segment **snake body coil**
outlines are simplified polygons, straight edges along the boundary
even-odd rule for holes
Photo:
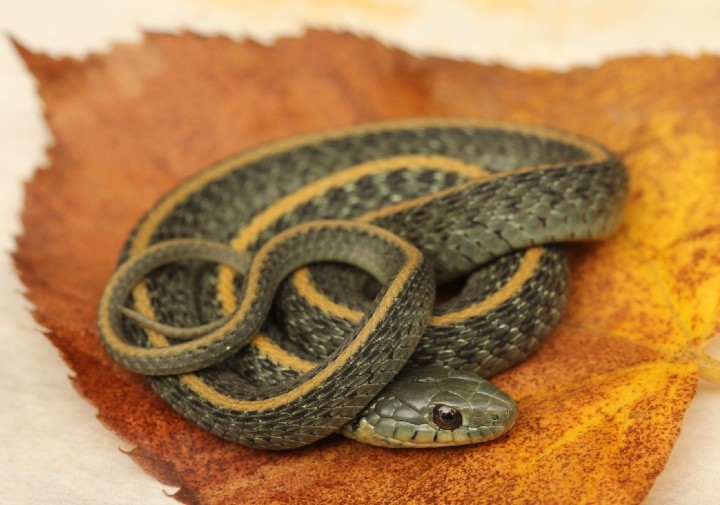
[[[516,364],[532,353],[556,322],[563,306],[567,272],[562,251],[550,243],[601,238],[616,229],[627,189],[626,171],[614,155],[591,141],[544,128],[453,119],[418,119],[366,125],[297,137],[263,146],[226,160],[180,185],[150,210],[128,239],[118,268],[100,302],[98,329],[107,351],[126,368],[148,375],[152,388],[181,414],[217,435],[255,447],[277,449],[303,446],[342,428],[343,434],[378,445],[425,447],[476,442],[501,435],[516,418],[512,399],[472,373],[487,377]],[[470,275],[458,295],[434,308],[434,278],[442,283]],[[411,364],[381,393],[409,360]],[[134,312],[122,308],[130,296]],[[332,261],[357,268],[323,263]]]

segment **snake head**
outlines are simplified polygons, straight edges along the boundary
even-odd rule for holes
[[[517,417],[517,407],[511,397],[484,379],[473,373],[443,367],[429,366],[425,367],[407,367],[350,422],[343,427],[340,433],[350,438],[373,445],[388,447],[425,448],[472,444],[498,438],[512,427]]]

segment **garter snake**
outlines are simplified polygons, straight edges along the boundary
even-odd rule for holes
[[[458,119],[412,119],[343,128],[276,141],[224,160],[178,186],[147,212],[126,243],[117,269],[100,302],[98,328],[103,344],[112,357],[130,370],[147,375],[152,388],[179,413],[219,436],[259,448],[280,449],[306,445],[342,428],[344,434],[380,445],[426,447],[449,443],[468,443],[495,437],[507,430],[516,417],[512,400],[485,381],[473,381],[471,371],[487,377],[514,365],[533,352],[557,320],[562,309],[567,272],[561,249],[535,245],[602,238],[616,229],[627,190],[627,176],[619,160],[606,149],[586,139],[541,127]],[[458,296],[434,308],[434,278],[442,283],[469,275]],[[295,270],[291,282],[285,282],[273,313],[269,304],[283,278]],[[194,338],[169,329],[200,326],[206,331]],[[325,261],[348,263],[366,272],[325,264],[297,270],[301,266]],[[128,297],[138,316],[122,319],[120,310]],[[412,364],[379,395],[409,360]]]

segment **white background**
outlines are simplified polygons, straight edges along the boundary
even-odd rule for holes
[[[206,34],[224,34],[239,40],[249,36],[270,44],[276,36],[299,35],[306,26],[345,29],[372,36],[415,53],[469,58],[482,62],[495,61],[521,68],[540,66],[555,69],[597,64],[607,57],[643,53],[661,54],[671,51],[695,56],[701,51],[720,53],[720,1],[664,0],[444,0],[276,0],[264,2],[249,0],[133,0],[104,2],[85,0],[4,0],[0,5],[0,30],[34,50],[61,56],[83,57],[90,51],[104,51],[114,42],[140,41],[142,30],[178,32],[184,28]],[[32,80],[6,36],[0,39],[0,343],[3,356],[0,375],[0,504],[174,504],[162,491],[173,492],[149,477],[117,448],[130,448],[95,420],[95,409],[75,394],[68,379],[69,370],[31,318],[8,253],[14,249],[14,237],[21,232],[18,217],[22,202],[22,182],[45,162],[44,149],[52,142]],[[720,387],[701,381],[698,394],[687,412],[680,437],[663,472],[645,503],[649,504],[720,504]]]

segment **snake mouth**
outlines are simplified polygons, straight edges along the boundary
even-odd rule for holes
[[[487,417],[493,420],[488,424],[481,426],[461,426],[452,430],[438,429],[428,424],[416,425],[402,421],[397,422],[391,434],[385,435],[377,429],[376,425],[371,424],[365,416],[345,425],[339,433],[357,441],[371,445],[390,448],[414,448],[418,449],[439,448],[475,444],[496,439],[502,436],[512,428],[517,418],[517,409],[508,409],[504,411],[495,411]]]

